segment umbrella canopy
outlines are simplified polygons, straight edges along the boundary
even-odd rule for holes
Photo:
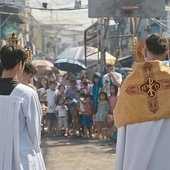
[[[84,67],[83,68],[81,64],[82,69],[84,69],[85,65],[85,55],[84,46],[78,46],[80,47],[68,48],[59,55],[56,58],[55,67],[56,66],[56,67],[62,70],[65,69],[63,70],[67,71],[65,67],[64,68],[60,65],[60,68],[56,64],[57,63],[59,62],[59,58],[60,60],[60,64],[61,64],[62,59],[66,59],[62,61],[69,64],[67,65],[68,66],[70,65],[71,68],[73,72],[77,72],[73,69],[79,64],[75,63],[78,62],[84,65]],[[88,56],[87,59],[86,67],[88,68],[92,66],[97,64],[100,59],[101,53],[99,53],[99,57],[97,52],[98,50],[99,49],[92,47],[87,47],[87,55],[92,54],[94,55],[92,55]],[[106,64],[112,63],[113,65],[116,61],[116,58],[110,54],[106,52]],[[73,68],[73,64],[74,62],[74,66]],[[94,52],[95,54],[93,54]],[[71,62],[71,65],[70,64]]]
[[[33,63],[36,67],[38,71],[38,73],[48,72],[49,71],[53,71],[54,65],[54,64],[46,60],[33,60]]]
[[[86,69],[85,65],[84,65],[78,61],[77,60],[67,59],[58,59],[55,63],[55,65],[58,69],[69,72],[79,72],[84,69]]]

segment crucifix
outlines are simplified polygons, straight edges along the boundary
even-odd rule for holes
[[[152,29],[151,29],[149,25],[147,25],[147,26],[144,30],[147,34],[148,35],[149,35]]]

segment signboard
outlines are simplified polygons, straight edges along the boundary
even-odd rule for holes
[[[9,39],[7,38],[11,37],[12,33],[16,33],[15,34],[17,37],[19,33],[19,28],[18,30],[17,26],[10,24],[9,24],[5,26],[2,31],[2,35],[4,39]]]
[[[98,53],[98,47],[100,50],[99,39],[99,35],[98,22],[95,23],[91,25],[91,26],[84,30],[84,38],[85,54],[85,66],[87,63],[87,57],[92,55]],[[94,48],[89,48],[91,47],[96,47]]]
[[[98,22],[95,23],[89,27],[84,31],[85,44],[88,46],[92,47],[96,47],[97,49],[98,45],[96,44],[98,44],[97,40],[98,32]]]
[[[164,17],[166,13],[165,12],[165,0],[88,0],[89,16],[90,18],[109,17],[116,17],[120,18],[125,17],[136,17],[147,18]],[[129,12],[125,10],[121,10],[122,8],[122,7],[137,7],[132,9],[136,9],[134,10],[129,13]]]

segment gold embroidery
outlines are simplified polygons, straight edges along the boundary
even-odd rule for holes
[[[149,97],[155,97],[156,95],[156,91],[160,88],[160,84],[155,80],[151,77],[147,77],[145,83],[140,86],[140,90],[143,92],[145,92],[148,96]]]

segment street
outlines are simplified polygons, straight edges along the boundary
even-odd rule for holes
[[[101,140],[89,140],[80,138],[64,137],[55,137],[51,136],[53,137],[42,137],[42,142],[41,146],[47,170],[104,170],[114,170],[115,156],[115,143],[114,145],[111,141]]]

